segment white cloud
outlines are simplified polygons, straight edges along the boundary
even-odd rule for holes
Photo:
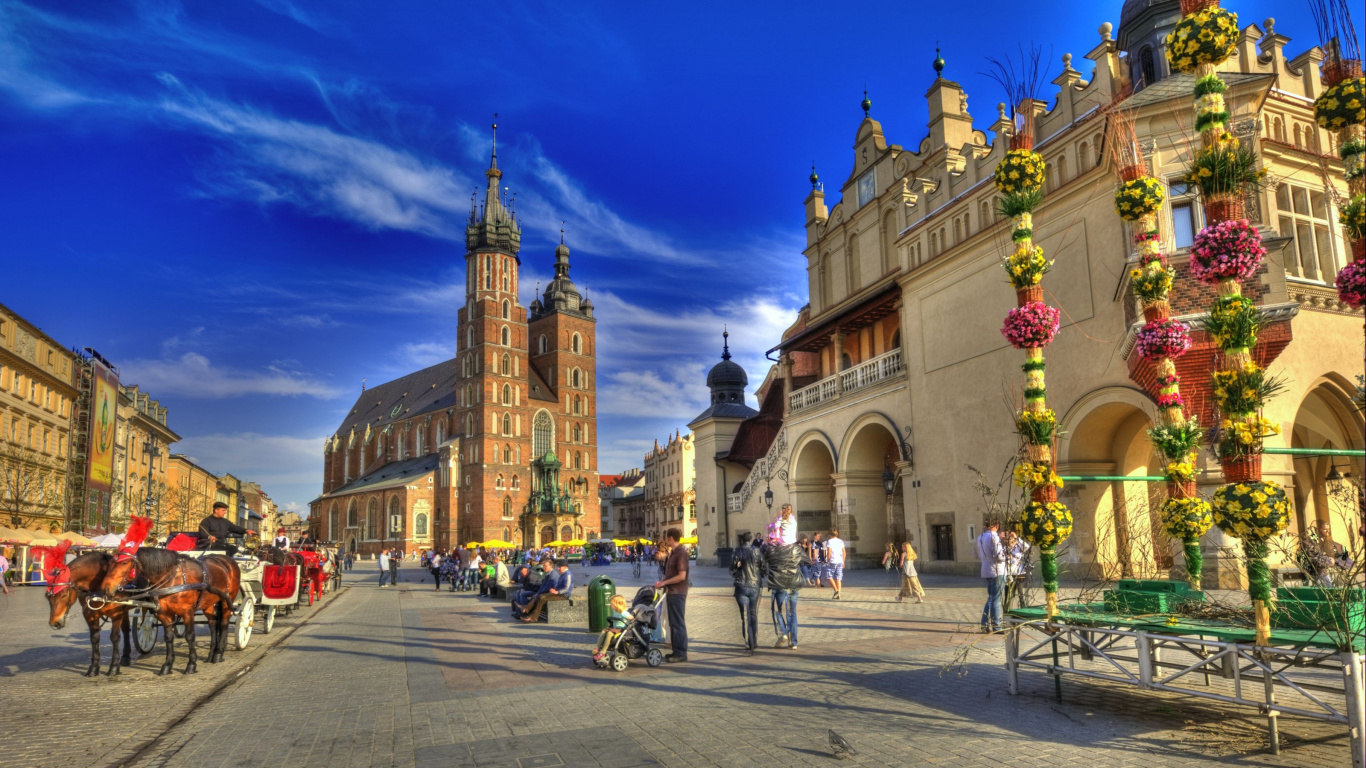
[[[277,504],[292,511],[306,511],[306,503],[320,491],[324,436],[304,438],[248,432],[212,434],[188,437],[175,445],[175,452],[184,454],[196,463],[217,474],[230,473],[242,480],[258,482]]]
[[[418,368],[425,368],[451,359],[455,356],[456,348],[453,337],[450,341],[407,343],[402,346],[400,354],[402,360]]]
[[[178,358],[157,360],[133,359],[121,365],[121,380],[127,384],[136,384],[157,395],[174,394],[193,398],[218,399],[252,395],[306,396],[328,399],[341,395],[340,390],[303,374],[272,366],[260,371],[243,371],[214,366],[208,358],[196,352],[186,352]]]

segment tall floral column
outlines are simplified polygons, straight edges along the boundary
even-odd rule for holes
[[[1032,131],[1020,130],[1011,138],[1011,148],[994,173],[995,185],[1002,194],[1000,213],[1013,219],[1013,251],[1003,264],[1011,285],[1017,290],[1017,307],[1009,311],[1002,332],[1011,345],[1025,352],[1023,405],[1016,417],[1016,427],[1022,441],[1022,456],[1015,470],[1015,483],[1030,493],[1030,500],[1021,514],[1021,535],[1040,550],[1041,570],[1050,618],[1057,614],[1057,547],[1070,536],[1073,522],[1069,509],[1058,501],[1058,489],[1064,485],[1056,473],[1056,458],[1052,450],[1057,428],[1055,412],[1047,406],[1044,350],[1059,329],[1060,312],[1044,303],[1041,278],[1053,264],[1034,243],[1032,212],[1042,202],[1045,168],[1043,157],[1032,150]]]
[[[1262,417],[1262,409],[1280,385],[1256,363],[1252,354],[1263,317],[1253,301],[1241,294],[1241,281],[1254,276],[1265,254],[1259,232],[1244,217],[1244,196],[1264,179],[1254,152],[1228,132],[1229,112],[1223,98],[1228,86],[1216,75],[1217,66],[1235,54],[1239,33],[1236,15],[1219,7],[1219,0],[1181,0],[1183,16],[1167,38],[1169,62],[1176,71],[1196,74],[1195,107],[1200,144],[1191,157],[1187,181],[1200,191],[1207,225],[1196,237],[1191,250],[1190,270],[1195,279],[1218,287],[1218,295],[1203,326],[1220,350],[1213,376],[1213,392],[1220,419],[1212,441],[1227,484],[1214,493],[1213,520],[1223,531],[1242,540],[1259,645],[1270,641],[1270,584],[1265,560],[1268,540],[1283,531],[1289,519],[1285,493],[1277,483],[1261,480],[1262,439],[1279,431]]]
[[[1204,435],[1196,417],[1186,415],[1175,361],[1189,350],[1191,343],[1189,326],[1170,318],[1169,294],[1176,274],[1164,256],[1157,215],[1166,196],[1161,183],[1150,175],[1127,115],[1115,114],[1111,144],[1120,176],[1120,186],[1114,198],[1118,215],[1131,224],[1139,263],[1129,272],[1132,292],[1141,304],[1146,323],[1137,336],[1135,353],[1154,364],[1158,382],[1158,422],[1147,434],[1164,463],[1168,494],[1160,511],[1165,532],[1182,542],[1188,578],[1192,590],[1200,590],[1204,563],[1199,541],[1212,525],[1210,504],[1198,496],[1195,477],[1199,443]]]
[[[1321,72],[1324,91],[1314,104],[1316,117],[1320,126],[1335,133],[1349,191],[1349,198],[1340,208],[1340,219],[1354,259],[1338,273],[1337,282],[1340,299],[1356,310],[1366,305],[1366,166],[1366,80],[1363,76],[1361,52],[1356,29],[1344,0],[1312,0],[1311,4],[1320,32],[1322,47],[1326,52]]]

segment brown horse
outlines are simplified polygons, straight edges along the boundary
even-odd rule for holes
[[[156,604],[156,616],[162,625],[166,652],[165,661],[157,673],[164,675],[172,671],[174,659],[174,623],[178,620],[183,626],[189,656],[185,674],[197,673],[197,653],[195,641],[195,614],[202,610],[210,620],[211,643],[208,661],[212,664],[222,660],[226,645],[227,626],[234,602],[240,592],[240,571],[234,561],[224,555],[212,555],[196,560],[168,550],[142,547],[135,557],[111,565],[103,582],[103,590],[117,599],[147,600]],[[135,565],[137,570],[135,589],[127,593],[120,591]]]
[[[303,557],[294,552],[267,545],[260,548],[255,553],[258,559],[277,566],[305,566],[306,562]]]
[[[99,674],[101,664],[100,629],[106,619],[111,623],[110,640],[112,651],[110,664],[106,675],[121,675],[121,667],[131,665],[131,645],[127,606],[103,602],[97,599],[92,603],[90,596],[101,587],[114,556],[106,553],[93,552],[79,556],[67,566],[69,572],[61,575],[62,581],[49,584],[46,594],[50,607],[49,625],[56,630],[64,629],[67,615],[72,605],[79,601],[90,632],[91,662],[84,676],[93,677]],[[120,659],[120,638],[122,642],[122,653]]]

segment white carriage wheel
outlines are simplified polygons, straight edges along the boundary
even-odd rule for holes
[[[255,601],[253,596],[248,592],[243,595],[243,601],[236,617],[236,629],[235,633],[236,647],[238,651],[245,650],[250,640],[253,630],[253,624],[255,616]]]
[[[271,605],[266,607],[262,632],[264,634],[271,632],[274,626],[277,614],[277,606]]]

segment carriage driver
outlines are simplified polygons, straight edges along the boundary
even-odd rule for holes
[[[236,547],[227,543],[226,538],[232,534],[243,535],[247,533],[246,529],[229,521],[225,518],[229,507],[224,502],[214,502],[211,515],[205,518],[199,526],[197,547],[201,550],[219,550],[224,551],[230,556],[236,555]]]

